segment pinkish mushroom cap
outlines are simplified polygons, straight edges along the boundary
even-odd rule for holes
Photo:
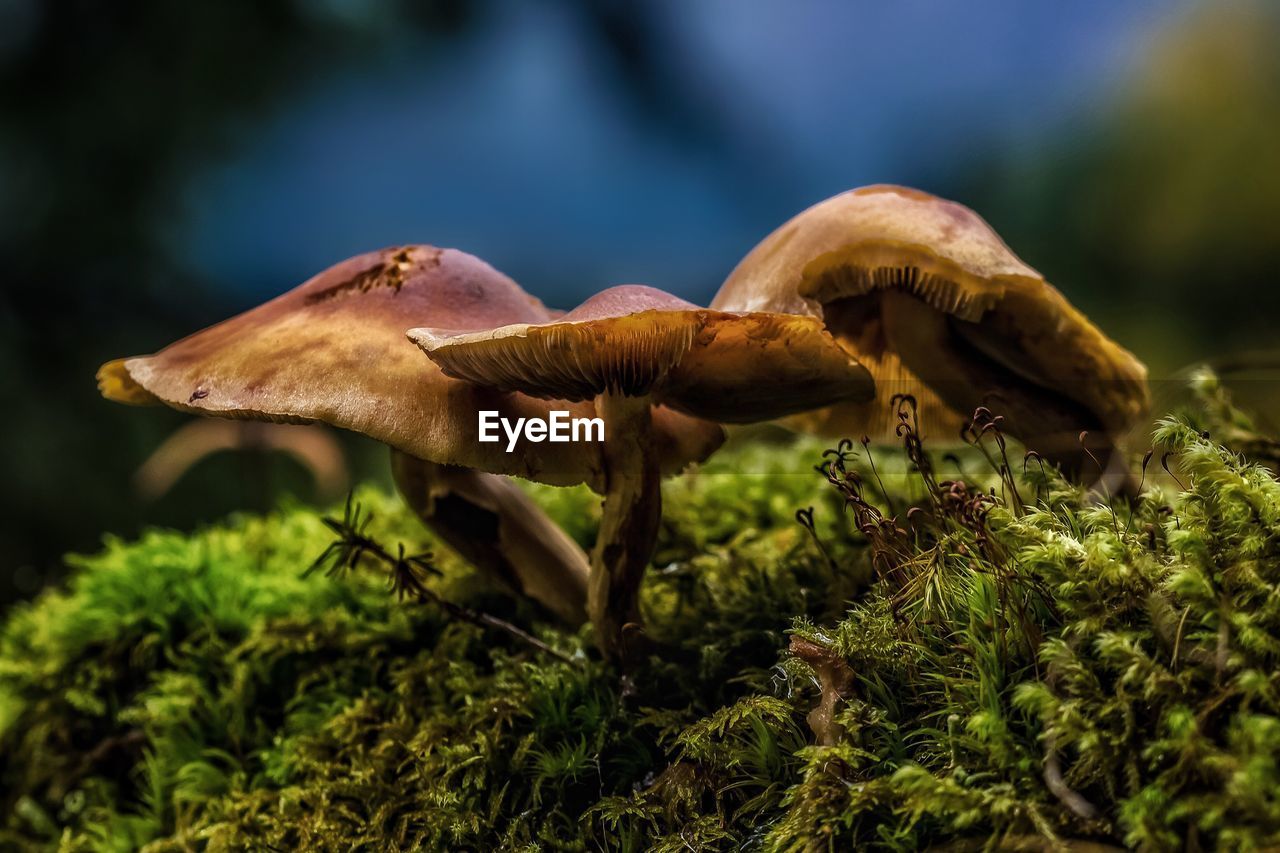
[[[491,410],[506,418],[546,418],[550,409],[566,409],[575,417],[594,417],[590,403],[573,404],[478,386],[446,376],[405,338],[406,329],[427,324],[473,331],[510,323],[546,323],[554,316],[543,304],[483,261],[460,251],[408,245],[364,254],[339,263],[276,299],[179,341],[153,355],[111,361],[99,370],[99,388],[108,399],[135,404],[161,403],[193,414],[294,423],[321,422],[362,433],[419,459],[563,485],[584,482],[601,487],[599,452],[573,444],[521,442],[512,453],[504,444],[478,442],[478,411]],[[658,442],[666,470],[676,470],[711,453],[723,438],[719,427],[667,411],[657,418]]]

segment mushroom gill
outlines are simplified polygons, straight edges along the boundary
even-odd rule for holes
[[[1144,416],[1148,403],[1145,368],[1135,357],[1108,338],[1033,269],[1020,260],[982,218],[964,206],[909,188],[881,185],[845,192],[802,212],[761,241],[729,276],[711,305],[722,310],[781,310],[821,318],[835,337],[873,370],[878,390],[876,405],[843,406],[805,416],[800,426],[826,432],[883,435],[894,426],[886,403],[893,393],[910,393],[918,399],[923,432],[945,438],[954,437],[978,405],[1004,415],[1007,431],[1068,467],[1077,464],[1079,432],[1098,431],[1107,446]]]

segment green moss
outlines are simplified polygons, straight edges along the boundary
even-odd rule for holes
[[[1032,466],[1026,477],[1001,477],[972,452],[959,460],[972,482],[964,489],[886,449],[872,473],[861,456],[820,476],[821,444],[744,442],[666,488],[666,520],[644,601],[652,632],[668,650],[623,680],[595,659],[586,630],[566,634],[437,550],[432,588],[444,597],[513,621],[570,657],[569,663],[426,606],[397,603],[377,571],[331,578],[303,573],[333,537],[313,511],[292,506],[264,517],[239,516],[190,536],[159,530],[75,559],[70,584],[10,613],[0,633],[0,848],[72,850],[405,849],[910,849],[962,840],[1085,839],[1157,849],[1259,848],[1280,842],[1280,483],[1201,431],[1263,459],[1273,449],[1208,376],[1197,379],[1202,411],[1162,422],[1141,498],[1100,502]],[[828,651],[852,679],[835,709],[835,744],[818,746],[805,718],[818,702],[819,671],[787,651],[790,634]],[[375,539],[414,552],[434,544],[392,496],[361,490]],[[584,544],[594,533],[594,498],[580,489],[531,491]],[[813,534],[794,516],[813,506]],[[1159,468],[1164,453],[1181,485]]]

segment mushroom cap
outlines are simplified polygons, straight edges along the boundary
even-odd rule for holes
[[[449,375],[481,385],[546,398],[585,400],[607,392],[630,396],[652,395],[655,400],[702,418],[731,423],[766,420],[848,399],[867,400],[875,393],[869,373],[813,317],[759,312],[741,313],[707,310],[649,286],[627,285],[605,289],[565,315],[550,322],[513,324],[472,332],[441,327],[413,329],[408,335]]]
[[[839,425],[843,417],[862,418],[863,428],[896,424],[887,406],[888,394],[912,392],[920,402],[922,422],[951,435],[969,418],[978,385],[1005,397],[1062,397],[1081,428],[1100,427],[1118,434],[1143,416],[1149,405],[1145,365],[1101,332],[1036,271],[1019,259],[979,215],[962,205],[905,187],[878,185],[849,191],[817,204],[788,221],[753,248],[725,281],[710,307],[728,311],[783,311],[823,318],[828,328],[871,368],[881,394],[876,409],[846,407],[809,416],[809,426]],[[1039,423],[1030,404],[1020,426],[1023,432],[1065,427],[1065,422]],[[886,294],[901,294],[913,298],[888,310]],[[929,340],[922,329],[943,335]]]
[[[254,309],[178,341],[154,355],[111,361],[98,374],[100,391],[111,400],[136,404],[159,403],[200,415],[294,423],[321,422],[359,432],[421,459],[562,485],[586,482],[600,488],[603,481],[599,445],[521,441],[507,454],[505,441],[478,442],[478,411],[494,410],[503,418],[546,418],[551,409],[569,410],[572,417],[595,417],[593,406],[554,402],[459,382],[444,375],[405,338],[406,329],[429,322],[464,329],[490,328],[495,324],[545,322],[554,315],[509,278],[467,253],[428,246],[407,246],[363,254],[337,264],[294,289]],[[659,422],[663,466],[672,471],[711,453],[724,438],[719,427],[672,413]]]

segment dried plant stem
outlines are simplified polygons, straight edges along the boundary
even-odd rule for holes
[[[567,663],[576,665],[574,659],[513,624],[507,621],[483,612],[454,603],[428,590],[421,600],[429,600],[454,617],[478,626],[497,629],[543,653]]]
[[[402,600],[407,597],[420,603],[431,602],[454,618],[482,627],[494,628],[535,649],[570,664],[574,663],[573,659],[506,620],[451,602],[426,586],[424,574],[440,574],[431,563],[431,554],[406,556],[402,544],[395,555],[365,532],[369,519],[349,498],[343,519],[325,518],[324,523],[340,536],[314,561],[307,574],[330,562],[329,575],[356,568],[365,556],[373,557],[387,566],[392,589]]]
[[[1098,808],[1067,784],[1063,776],[1059,755],[1050,737],[1046,742],[1045,749],[1043,777],[1047,788],[1061,803],[1082,819],[1091,820],[1098,816]]]

